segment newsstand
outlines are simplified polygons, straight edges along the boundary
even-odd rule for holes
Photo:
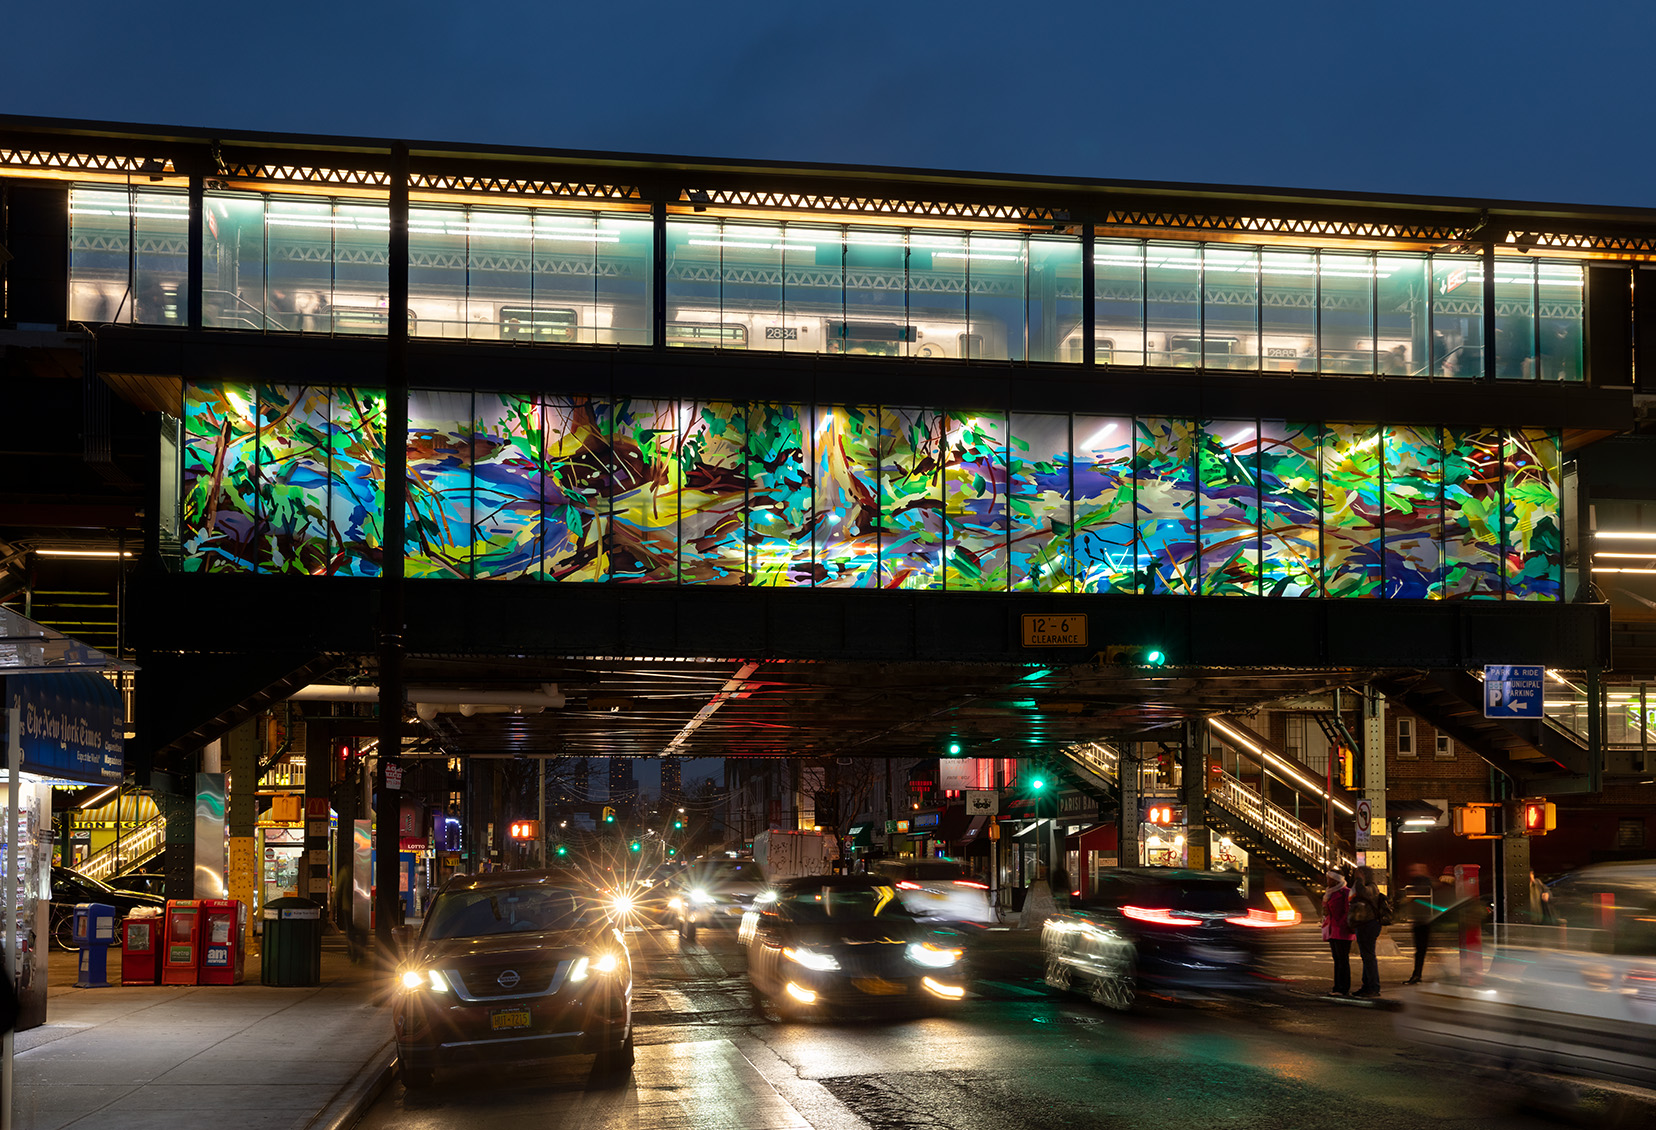
[[[322,906],[316,902],[302,897],[283,897],[268,902],[263,911],[264,923],[261,962],[261,982],[270,986],[313,986],[321,984],[321,968]]]

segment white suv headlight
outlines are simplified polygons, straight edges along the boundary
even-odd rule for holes
[[[832,971],[840,969],[840,964],[834,956],[802,948],[784,948],[783,956],[809,969],[820,971]]]
[[[958,949],[936,947],[928,943],[910,943],[905,954],[911,962],[929,968],[946,968],[957,963],[962,955],[962,951]]]

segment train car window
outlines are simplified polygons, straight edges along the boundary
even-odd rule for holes
[[[386,311],[375,308],[336,306],[330,311],[333,330],[340,333],[383,333],[387,322]],[[413,310],[408,310],[408,325],[410,336],[416,332],[417,316]]]
[[[962,333],[959,337],[959,352],[957,356],[964,358],[983,358],[984,343],[982,334]]]
[[[736,324],[695,323],[669,323],[667,330],[667,345],[672,346],[696,346],[734,348],[747,348],[747,327]]]
[[[833,353],[896,356],[901,354],[900,344],[917,342],[919,335],[916,327],[884,322],[844,322],[831,320],[826,323],[827,351]]]
[[[569,343],[576,341],[578,321],[576,310],[565,308],[559,309],[537,310],[525,307],[502,306],[499,311],[501,340]]]
[[[1095,340],[1095,361],[1099,364],[1113,364],[1115,356],[1115,340],[1106,338]]]

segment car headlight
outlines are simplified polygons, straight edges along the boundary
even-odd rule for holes
[[[617,915],[626,916],[634,910],[635,902],[630,895],[617,893],[611,900],[612,911]]]
[[[809,969],[820,971],[832,971],[840,969],[840,964],[834,956],[808,949],[791,947],[783,949],[783,956]]]
[[[606,974],[615,972],[619,964],[618,955],[612,951],[601,955],[592,963],[591,968],[597,972]]]
[[[406,991],[412,992],[427,989],[434,992],[449,992],[449,985],[441,973],[435,969],[426,970],[408,969],[403,972],[400,979],[401,987]]]
[[[928,943],[909,943],[906,952],[909,961],[928,968],[945,968],[956,964],[962,956],[962,950],[938,947]]]
[[[705,890],[699,889],[694,889],[689,892],[689,897],[691,902],[697,904],[707,904],[715,901],[713,896]]]

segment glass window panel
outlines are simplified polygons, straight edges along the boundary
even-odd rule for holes
[[[1423,256],[1380,253],[1376,258],[1377,324],[1377,366],[1380,373],[1387,375],[1426,376],[1430,371],[1429,329],[1430,325],[1428,264]]]
[[[1025,356],[1026,276],[1026,245],[1021,237],[973,235],[969,238],[970,295],[964,355],[973,359],[1004,360],[1023,360]]]
[[[1075,586],[1071,531],[1073,524],[1070,421],[1068,415],[1013,413],[1010,420],[1008,495],[1010,538],[1010,583],[1015,590],[1041,592],[1069,591]]]
[[[328,440],[330,477],[329,518],[334,554],[330,571],[338,576],[380,576],[384,541],[385,395],[381,388],[335,388],[331,397]]]
[[[1494,598],[1500,595],[1502,581],[1500,555],[1500,493],[1503,475],[1501,433],[1498,429],[1473,428],[1467,429],[1446,428],[1445,432],[1444,511],[1445,596],[1451,598]]]
[[[1432,293],[1433,372],[1447,377],[1476,378],[1483,376],[1483,273],[1481,259],[1475,256],[1435,255],[1431,257]]]
[[[271,198],[266,205],[266,246],[267,314],[272,328],[297,332],[329,332],[328,310],[332,302],[334,257],[332,205],[327,201]]]
[[[1259,471],[1262,539],[1262,594],[1273,597],[1317,596],[1321,591],[1320,472],[1321,426],[1276,420],[1262,420]]]
[[[1147,294],[1146,317],[1147,364],[1160,367],[1197,367],[1202,357],[1201,318],[1201,250],[1200,246],[1151,241],[1146,246],[1145,282]]]
[[[407,501],[405,512],[405,575],[409,578],[470,578],[472,571],[474,417],[472,393],[413,390],[409,394]]]
[[[1263,250],[1260,257],[1261,283],[1261,334],[1263,351],[1262,368],[1268,372],[1318,372],[1319,368],[1316,337],[1318,304],[1316,253],[1311,252]]]
[[[1136,528],[1133,510],[1133,422],[1131,418],[1078,415],[1074,418],[1073,484],[1075,576],[1080,592],[1134,592],[1135,542]]]
[[[184,325],[187,321],[187,290],[190,253],[188,239],[189,201],[182,192],[139,191],[134,194],[133,225],[135,244],[136,292],[135,320],[144,325]]]
[[[533,313],[534,285],[534,248],[533,217],[526,212],[471,209],[468,216],[467,289],[467,336],[475,340],[535,341],[538,322]]]
[[[653,344],[652,292],[654,268],[654,226],[650,219],[601,214],[596,218],[594,267],[596,304],[600,313],[598,339],[599,343],[646,346]]]
[[[409,307],[414,313],[413,332],[420,336],[466,338],[472,313],[468,308],[468,258],[469,226],[464,208],[411,207],[409,215]]]
[[[624,582],[672,582],[678,578],[678,548],[681,430],[689,421],[680,414],[694,410],[671,399],[622,399],[614,401],[611,429],[612,460],[607,554],[611,579]]]
[[[545,438],[542,474],[541,577],[555,581],[601,581],[609,579],[607,551],[610,514],[609,485],[611,478],[611,413],[608,402],[585,396],[543,396],[541,410]]]
[[[726,323],[721,305],[722,276],[720,226],[715,222],[669,219],[666,226],[667,258],[666,290],[667,345],[671,347],[747,348],[747,328],[744,324]]]
[[[256,561],[260,572],[325,575],[329,556],[328,507],[329,475],[327,438],[330,406],[328,387],[258,385],[259,437],[257,479],[259,513]]]
[[[1259,254],[1257,249],[1207,245],[1203,257],[1203,364],[1210,369],[1257,370],[1259,366]]]
[[[944,481],[947,555],[944,582],[948,589],[991,591],[1005,591],[1008,585],[1007,439],[1005,418],[999,413],[949,415]]]
[[[1083,308],[1081,290],[1082,247],[1079,238],[1064,236],[1033,236],[1028,238],[1028,294],[1026,316],[1029,360],[1039,362],[1080,363]]]
[[[344,334],[384,335],[390,313],[387,308],[389,219],[388,205],[343,203],[337,205],[335,214],[333,332]],[[403,310],[397,315],[409,320],[411,332],[415,327],[409,311]]]
[[[265,286],[265,203],[262,195],[215,193],[204,197],[203,325],[207,327],[258,330],[267,329]]]
[[[813,532],[817,524],[814,488],[815,463],[811,443],[811,410],[801,405],[757,404],[749,406],[747,417],[747,472],[749,483],[747,530],[747,567],[751,584],[767,586],[810,586],[818,574],[814,567]]]
[[[560,344],[597,342],[601,335],[602,315],[596,303],[596,261],[600,244],[593,215],[587,213],[538,210],[533,217],[533,238],[532,321],[528,333],[535,342]],[[513,326],[505,332],[518,337],[527,331]]]
[[[1535,262],[1526,258],[1498,257],[1494,260],[1495,278],[1495,375],[1500,379],[1537,379],[1535,301]]]
[[[1372,255],[1322,252],[1319,257],[1319,347],[1321,372],[1330,374],[1369,375],[1374,372],[1373,292],[1374,274]]]
[[[1197,424],[1192,420],[1162,417],[1135,418],[1134,485],[1134,508],[1137,530],[1136,575],[1137,590],[1141,595],[1160,594],[1196,595],[1198,587],[1195,573],[1197,484],[1196,469]]]
[[[256,530],[258,512],[256,396],[251,386],[213,383],[187,383],[183,393],[184,433],[181,512],[183,568],[192,572],[255,572],[257,567]]]
[[[746,412],[742,405],[728,402],[685,402],[680,407],[678,473],[683,477],[680,492],[680,581],[687,584],[744,584],[749,578],[746,562],[747,504]]]
[[[1539,336],[1540,377],[1544,380],[1579,381],[1584,379],[1582,354],[1584,272],[1578,263],[1538,262]]]
[[[1260,493],[1257,461],[1260,447],[1259,423],[1251,420],[1211,420],[1203,422],[1199,443],[1199,480],[1200,592],[1204,595],[1258,595],[1260,590]]]
[[[842,334],[841,325],[860,325],[870,327],[866,332],[871,335],[899,339],[906,336],[908,324],[907,237],[904,231],[850,228],[846,230],[844,254],[844,306],[841,318],[828,313],[826,352],[846,352],[849,341]],[[881,347],[892,351],[897,347],[888,342]]]
[[[749,349],[776,351],[782,350],[782,279],[784,230],[781,224],[749,225],[726,223],[721,230],[722,301],[725,320],[746,326]]]
[[[1322,452],[1323,594],[1329,597],[1371,597],[1381,595],[1382,567],[1381,451],[1379,429],[1371,424],[1328,424],[1324,430]]]
[[[944,414],[933,409],[881,409],[876,453],[879,461],[880,519],[880,585],[884,588],[923,589],[941,588],[944,544],[942,475],[947,422]]]
[[[877,328],[859,348],[855,334],[848,335],[846,352],[914,356],[928,358],[963,358],[967,343],[967,291],[970,280],[967,237],[916,230],[909,235],[908,283],[909,329],[898,343],[872,340],[886,333],[884,325]]]
[[[1094,247],[1095,363],[1134,367],[1146,365],[1144,293],[1145,245],[1142,241],[1096,240]]]
[[[828,322],[843,319],[844,295],[843,237],[840,229],[789,224],[784,238],[784,315],[780,345],[786,352],[817,353],[826,351]]]
[[[542,524],[542,411],[534,394],[477,392],[474,403],[474,423],[471,439],[473,458],[473,504],[471,538],[474,577],[511,579],[538,574],[542,557],[540,538]]]
[[[1436,426],[1395,426],[1383,428],[1385,511],[1384,596],[1401,599],[1437,599],[1442,597],[1442,487],[1443,459],[1441,430]]]
[[[879,582],[878,440],[880,423],[877,414],[871,409],[818,405],[815,411],[814,441],[816,516],[814,539],[817,585],[830,587],[876,587]]]
[[[1509,433],[1505,444],[1503,531],[1506,595],[1510,600],[1557,601],[1562,595],[1562,553],[1560,507],[1561,458],[1559,432],[1543,428],[1525,428]]]
[[[94,188],[76,185],[70,189],[70,279],[69,320],[96,324],[132,322],[134,309],[131,290],[133,216],[126,190]]]

